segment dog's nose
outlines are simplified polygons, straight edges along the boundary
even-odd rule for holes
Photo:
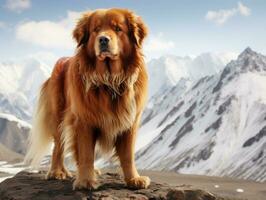
[[[101,51],[107,50],[109,42],[110,41],[108,37],[104,36],[102,36],[99,38],[99,42]]]
[[[109,38],[105,36],[101,36],[99,39],[100,44],[103,45],[107,45],[109,42]]]

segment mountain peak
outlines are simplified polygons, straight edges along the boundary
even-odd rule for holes
[[[254,52],[249,46],[243,51],[246,52]]]
[[[255,55],[257,55],[257,52],[253,51],[250,47],[247,47],[239,56],[240,58],[243,57]]]

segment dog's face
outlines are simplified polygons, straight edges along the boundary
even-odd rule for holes
[[[111,74],[117,74],[124,70],[125,70],[125,62],[129,61],[135,53],[138,50],[142,47],[142,43],[147,33],[147,30],[141,18],[137,16],[130,11],[123,9],[102,9],[87,13],[80,19],[73,33],[73,35],[79,45],[77,46],[85,49],[89,59],[93,60],[97,72],[101,74],[108,72]]]

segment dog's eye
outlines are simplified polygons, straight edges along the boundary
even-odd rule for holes
[[[93,31],[95,32],[99,32],[100,31],[100,27],[98,26],[99,27],[95,27]]]
[[[115,31],[118,32],[122,31],[122,30],[119,26],[115,26]]]

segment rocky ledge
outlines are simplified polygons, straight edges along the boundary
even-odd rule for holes
[[[77,199],[85,200],[99,200],[97,199],[106,200],[117,200],[121,199],[128,200],[166,200],[225,200],[223,198],[202,190],[192,188],[189,186],[184,185],[173,187],[165,184],[161,184],[152,182],[148,189],[132,190],[126,187],[121,176],[116,173],[106,173],[100,176],[99,179],[100,186],[96,190],[90,191],[86,190],[72,191],[72,180],[44,180],[44,172],[36,173],[31,173],[24,171],[22,171],[12,178],[7,179],[0,184],[0,200],[48,200],[79,200]]]

